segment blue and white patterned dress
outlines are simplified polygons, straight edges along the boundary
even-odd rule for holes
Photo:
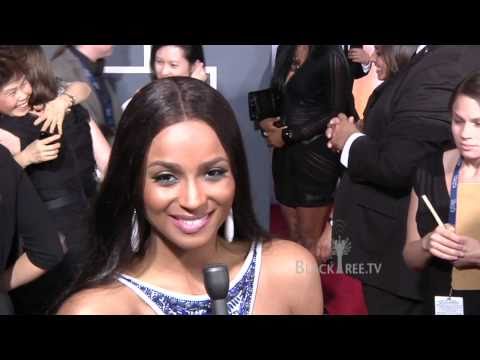
[[[208,315],[212,313],[210,298],[206,295],[186,295],[159,288],[127,275],[120,273],[116,279],[136,293],[145,303],[149,305],[156,314],[163,315]],[[227,298],[228,315],[250,315],[253,311],[261,264],[262,242],[254,242],[240,271],[231,283]]]

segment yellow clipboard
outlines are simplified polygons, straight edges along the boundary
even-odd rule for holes
[[[480,183],[466,182],[468,183],[460,183],[458,188],[457,199],[456,229],[456,233],[474,238],[480,241]],[[452,273],[452,288],[456,290],[480,290],[480,269],[461,269],[453,268]]]

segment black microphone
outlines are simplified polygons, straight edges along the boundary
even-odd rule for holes
[[[227,266],[220,264],[214,265],[208,265],[204,268],[203,272],[204,278],[204,283],[206,291],[212,301],[212,307],[214,315],[228,315],[227,303],[226,299],[228,295],[229,285],[229,275]]]

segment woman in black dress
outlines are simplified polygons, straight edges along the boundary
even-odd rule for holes
[[[436,296],[451,296],[463,298],[463,310],[465,315],[480,315],[480,290],[452,290],[452,267],[480,269],[480,240],[457,234],[455,230],[456,214],[456,184],[467,182],[480,182],[480,71],[467,77],[459,86],[453,95],[451,103],[452,121],[452,133],[456,147],[451,150],[434,154],[426,158],[418,167],[411,196],[407,227],[407,241],[404,250],[404,257],[409,267],[422,272],[422,288],[426,314],[435,314],[434,300]],[[423,201],[418,199],[426,194],[445,226],[439,226]]]
[[[288,224],[291,239],[298,242],[314,253],[319,240],[329,217],[334,198],[334,192],[341,170],[338,154],[333,153],[326,147],[326,138],[324,134],[328,120],[339,113],[355,114],[352,91],[352,81],[347,60],[339,46],[315,45],[286,45],[278,48],[272,83],[272,87],[278,89],[283,95],[283,107],[280,119],[265,119],[260,124],[270,145],[274,146],[273,161],[273,174],[276,197],[280,204]],[[281,125],[274,123],[279,120],[283,121]]]

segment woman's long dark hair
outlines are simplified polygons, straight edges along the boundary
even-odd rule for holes
[[[155,64],[156,54],[159,49],[166,46],[174,46],[179,48],[183,50],[185,58],[192,66],[197,60],[203,63],[205,63],[204,51],[202,45],[151,45],[150,65],[151,71],[152,80],[156,80],[155,70]]]
[[[268,235],[258,224],[252,206],[247,163],[240,131],[231,106],[219,92],[201,81],[187,77],[171,77],[152,82],[137,93],[126,109],[119,123],[111,155],[109,166],[94,208],[92,239],[89,249],[90,254],[73,291],[111,282],[119,269],[126,269],[136,261],[144,257],[150,246],[149,237],[151,229],[144,212],[143,192],[145,157],[154,138],[159,132],[169,126],[183,121],[199,119],[209,125],[217,135],[228,156],[236,186],[233,207],[236,241],[248,241],[269,239]],[[140,240],[138,252],[134,252],[131,247],[132,217],[135,210],[139,226]],[[223,225],[219,231],[223,232]]]
[[[296,45],[279,45],[276,52],[275,63],[272,76],[271,87],[279,91],[283,88],[284,83],[292,64]]]

